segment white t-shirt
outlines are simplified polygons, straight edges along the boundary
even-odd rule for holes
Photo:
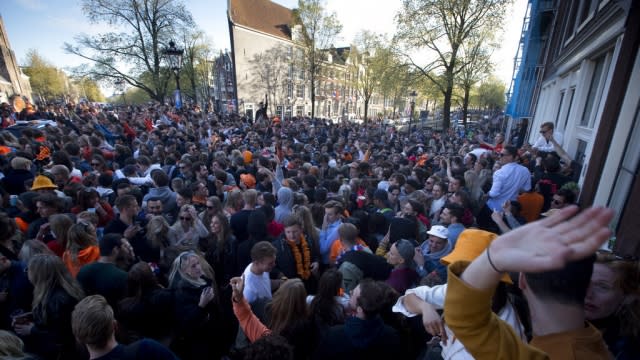
[[[259,299],[265,299],[269,300],[272,299],[271,285],[268,271],[260,275],[256,275],[251,271],[252,263],[250,263],[243,272],[245,284],[244,285],[243,295],[247,302],[251,304],[252,303]]]

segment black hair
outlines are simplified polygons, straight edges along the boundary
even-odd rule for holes
[[[593,265],[596,259],[595,255],[577,261],[569,262],[563,269],[539,273],[526,273],[525,276],[527,283],[532,292],[539,298],[552,302],[568,305],[583,305],[593,270]]]
[[[122,236],[116,233],[108,233],[110,234],[105,234],[99,244],[100,256],[110,256],[114,248],[119,247],[123,244],[121,240]]]
[[[443,207],[448,209],[451,216],[455,216],[457,218],[458,222],[461,222],[464,215],[464,208],[460,205],[456,203],[447,202]]]

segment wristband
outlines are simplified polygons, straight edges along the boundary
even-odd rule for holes
[[[491,259],[490,254],[490,246],[488,246],[486,250],[487,256],[489,263],[495,272],[499,273],[503,273],[504,272],[500,270],[496,267]]]

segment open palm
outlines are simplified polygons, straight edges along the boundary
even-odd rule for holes
[[[562,268],[567,262],[583,258],[594,253],[602,243],[611,237],[611,230],[607,227],[614,214],[614,210],[600,207],[590,208],[573,217],[578,211],[577,206],[571,206],[558,211],[549,217],[520,227],[497,238],[490,246],[490,255],[496,267],[504,271],[541,272]]]

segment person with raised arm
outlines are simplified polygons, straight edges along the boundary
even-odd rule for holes
[[[515,229],[495,239],[480,256],[472,262],[458,261],[450,265],[445,303],[445,322],[469,352],[477,359],[608,359],[612,358],[599,331],[585,320],[584,300],[592,273],[596,249],[612,235],[608,225],[613,216],[613,210],[599,207],[588,209],[575,216],[579,207],[572,206],[561,210],[549,217]],[[533,337],[529,345],[522,342],[511,327],[491,312],[491,297],[504,272],[520,272],[519,285],[528,301],[531,315]]]

